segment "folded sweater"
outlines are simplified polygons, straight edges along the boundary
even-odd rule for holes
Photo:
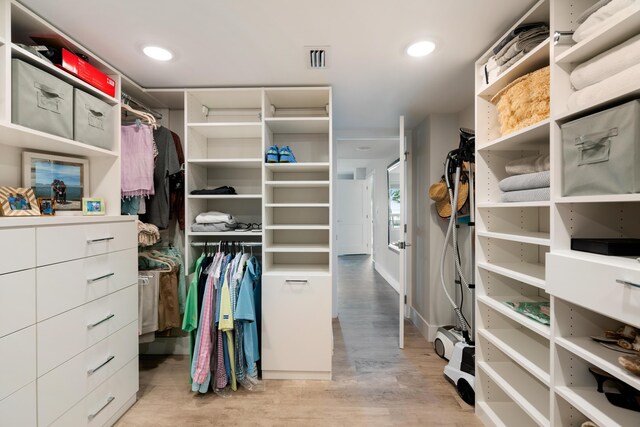
[[[544,172],[539,172],[517,175],[508,177],[500,181],[498,185],[500,189],[505,192],[512,191],[526,190],[540,188],[550,187],[550,171],[542,171]]]
[[[512,191],[502,193],[502,202],[510,203],[519,202],[550,201],[550,187],[542,188],[514,191]]]
[[[548,154],[546,155],[536,155],[514,160],[507,163],[505,167],[505,170],[508,175],[519,175],[545,171],[550,171],[550,158]]]

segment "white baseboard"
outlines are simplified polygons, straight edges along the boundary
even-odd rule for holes
[[[399,293],[399,284],[398,280],[394,279],[391,275],[378,264],[374,263],[374,267],[375,271],[377,271],[394,290]]]
[[[438,325],[431,325],[412,307],[410,307],[410,319],[423,336],[428,342],[433,342],[436,334],[439,327]]]

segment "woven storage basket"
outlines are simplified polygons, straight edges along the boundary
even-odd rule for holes
[[[536,123],[549,117],[550,107],[550,70],[548,66],[516,79],[494,96],[491,100],[497,107],[501,129],[501,134],[505,135]]]

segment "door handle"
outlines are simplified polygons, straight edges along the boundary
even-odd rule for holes
[[[87,279],[87,283],[90,284],[107,278],[115,275],[115,273],[108,273],[108,274],[91,279]]]
[[[304,279],[286,279],[285,282],[291,284],[308,284],[308,280]]]
[[[86,374],[91,375],[105,366],[112,361],[115,357],[116,356],[112,355],[108,357],[103,363],[96,367],[88,370]]]
[[[101,320],[92,324],[87,325],[87,329],[91,329],[111,319],[116,315],[114,314],[110,314]]]
[[[88,415],[88,419],[91,420],[93,419],[103,410],[116,399],[115,398],[114,396],[109,396],[106,403],[96,411],[93,413]]]
[[[116,238],[114,237],[106,237],[102,238],[94,239],[89,239],[87,240],[87,244],[90,244],[102,242],[113,240]]]

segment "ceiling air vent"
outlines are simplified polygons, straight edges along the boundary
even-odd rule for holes
[[[306,47],[305,52],[307,68],[314,69],[323,69],[328,67],[328,62],[329,48],[326,46],[322,47]]]

